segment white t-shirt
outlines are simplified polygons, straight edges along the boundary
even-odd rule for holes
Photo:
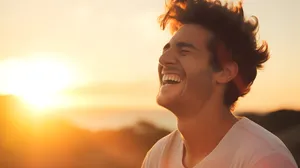
[[[270,132],[247,118],[245,117],[234,124],[232,127],[223,138],[210,154],[205,157],[202,161],[197,164],[194,168],[297,168],[297,165],[292,155],[282,141]],[[142,168],[184,168],[182,162],[184,145],[178,130],[176,130],[158,141],[149,151],[146,156],[143,163]]]

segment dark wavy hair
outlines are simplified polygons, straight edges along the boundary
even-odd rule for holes
[[[258,26],[258,17],[252,16],[247,19],[245,18],[241,0],[236,4],[227,2],[221,3],[220,0],[173,0],[166,2],[166,12],[159,16],[158,20],[163,31],[168,26],[172,34],[178,30],[183,24],[196,24],[200,25],[213,33],[214,37],[208,42],[208,48],[210,51],[212,56],[211,63],[214,70],[221,70],[224,60],[228,60],[227,58],[237,63],[239,70],[237,76],[231,81],[227,85],[224,96],[224,104],[233,110],[239,97],[246,95],[250,90],[250,88],[257,75],[257,70],[262,68],[264,63],[269,59],[269,53],[267,41],[263,41],[260,45],[257,38]]]

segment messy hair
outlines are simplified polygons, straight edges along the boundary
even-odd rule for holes
[[[207,46],[212,56],[211,61],[212,67],[216,70],[222,70],[222,65],[224,65],[224,60],[230,60],[236,62],[239,68],[237,76],[227,84],[224,96],[224,104],[233,110],[239,97],[242,97],[248,93],[252,84],[255,79],[257,74],[257,70],[262,68],[264,63],[269,59],[269,53],[267,41],[263,41],[259,44],[257,36],[258,28],[259,26],[257,17],[252,16],[247,19],[245,18],[241,0],[235,4],[232,2],[225,2],[223,3],[219,0],[173,0],[166,2],[166,12],[159,16],[158,20],[163,31],[167,26],[173,35],[183,24],[195,24],[200,25],[213,33],[213,38],[208,42]]]

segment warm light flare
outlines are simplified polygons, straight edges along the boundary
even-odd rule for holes
[[[6,60],[0,64],[0,79],[1,77],[0,92],[2,93],[15,95],[21,98],[26,104],[31,106],[39,111],[43,111],[44,109],[52,107],[61,105],[64,103],[60,94],[58,93],[71,85],[73,81],[72,74],[70,70],[66,65],[61,62],[48,58],[42,57],[46,54],[40,55],[30,59],[24,59]]]

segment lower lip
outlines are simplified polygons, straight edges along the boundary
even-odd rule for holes
[[[164,87],[175,86],[179,84],[179,83],[175,84],[165,84],[161,85],[162,89]]]
[[[171,84],[165,84],[161,86],[160,89],[161,91],[168,88]]]
[[[175,83],[171,84],[167,83],[161,85],[174,85],[182,83],[180,81],[179,83]]]

